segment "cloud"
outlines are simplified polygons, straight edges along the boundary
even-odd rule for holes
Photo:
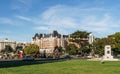
[[[5,25],[12,26],[12,27],[25,25],[25,22],[19,20],[14,18],[1,17],[0,20],[0,25]],[[15,16],[18,18],[26,21],[30,21],[30,20],[21,16]]]
[[[104,15],[102,19],[98,19],[94,16],[92,17],[88,17],[82,20],[81,23],[81,27],[84,27],[85,30],[87,27],[87,30],[95,31],[99,31],[103,32],[109,29],[107,28],[110,28],[111,24],[111,19],[108,15]]]
[[[58,5],[56,6],[51,7],[42,13],[40,17],[41,19],[39,20],[39,24],[40,26],[39,26],[38,26],[37,30],[41,30],[41,29],[42,28],[39,28],[41,25],[41,24],[45,24],[49,26],[51,30],[55,30],[53,29],[60,31],[62,33],[66,33],[68,34],[76,30],[84,30],[92,32],[97,34],[101,34],[102,32],[103,36],[107,33],[111,33],[115,31],[114,30],[115,28],[117,32],[118,30],[118,28],[120,23],[115,20],[114,19],[108,12],[109,11],[112,9],[99,8],[95,7],[96,8],[87,7],[89,8],[82,8],[78,6],[72,7],[70,6]],[[44,29],[42,29],[43,30],[46,30],[45,26]]]
[[[93,17],[89,17],[82,20],[81,23],[80,27],[84,29],[85,30],[86,30],[90,31],[95,32],[100,35],[101,33],[101,36],[105,36],[103,35],[107,33],[110,34],[114,33],[112,32],[118,31],[118,30],[120,27],[119,25],[120,23],[114,20],[113,19],[112,17],[107,14],[103,15],[103,16],[100,20],[99,18],[95,16]]]
[[[32,6],[32,0],[13,0],[11,4],[11,9],[13,10],[17,10],[21,12],[27,12]]]
[[[1,17],[0,20],[0,25],[6,25],[13,26],[17,26],[22,23],[17,21],[17,20],[10,18],[5,17]],[[18,25],[18,23],[19,23],[19,24]]]
[[[49,27],[41,26],[37,27],[34,28],[37,30],[44,30],[49,31]]]
[[[28,21],[32,21],[32,19],[30,18],[18,15],[15,16],[15,17],[22,20]]]
[[[99,8],[95,7],[91,7],[83,8],[79,6],[75,6],[71,7],[72,6],[58,5],[57,5],[49,8],[41,14],[39,15],[36,16],[38,17],[33,17],[31,18],[19,15],[16,15],[15,17],[22,20],[33,23],[34,24],[34,28],[35,30],[46,31],[58,30],[60,33],[65,34],[70,34],[70,33],[75,31],[78,30],[83,30],[95,33],[95,34],[100,36],[102,37],[106,35],[106,34],[110,34],[116,31],[119,31],[119,26],[120,22],[119,21],[118,23],[119,19],[117,20],[111,16],[108,12],[109,11],[112,9]]]

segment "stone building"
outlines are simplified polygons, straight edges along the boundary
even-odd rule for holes
[[[16,42],[11,40],[6,39],[4,40],[0,40],[0,51],[5,49],[6,46],[11,46],[15,51],[16,46]]]
[[[60,46],[64,48],[65,48],[66,44],[67,46],[68,35],[62,35],[57,32],[58,31],[53,31],[53,33],[49,34],[40,34],[36,33],[34,37],[33,36],[32,44],[35,44],[39,46],[41,52],[44,50],[46,50],[46,53],[52,53],[55,47],[58,46],[59,47]]]

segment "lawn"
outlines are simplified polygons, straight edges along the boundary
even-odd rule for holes
[[[59,62],[49,63],[40,64],[28,65],[22,66],[12,67],[4,68],[0,68],[0,74],[120,74],[120,62],[106,62],[103,64],[102,64],[98,61],[91,61],[81,60],[83,61],[79,60],[70,60],[66,61]]]

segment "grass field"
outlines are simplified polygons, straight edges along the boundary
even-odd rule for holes
[[[59,62],[50,63],[38,64],[30,65],[20,66],[14,67],[4,68],[0,68],[0,74],[120,74],[120,62],[106,62],[103,64],[102,64],[98,61],[89,61],[81,60],[83,61],[79,60],[71,60],[67,61]]]

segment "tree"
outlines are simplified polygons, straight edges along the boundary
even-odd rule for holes
[[[24,51],[26,55],[28,55],[33,56],[39,52],[39,47],[37,45],[33,44],[30,45],[26,47],[25,47]]]
[[[23,50],[23,47],[21,46],[16,46],[16,50]]]
[[[89,47],[88,37],[90,33],[90,32],[83,31],[79,31],[79,30],[75,32],[70,35],[70,37],[69,41],[73,43],[75,45],[70,45],[67,47],[66,48],[71,54],[74,54],[79,52],[80,50],[81,52],[84,51],[84,53],[86,53],[87,55],[89,49],[87,48],[88,49],[87,52],[85,48],[88,47]],[[74,49],[71,49],[72,48]],[[69,49],[70,50],[68,50],[68,49]],[[84,49],[85,50],[83,50],[83,49]],[[73,53],[71,53],[71,52],[72,52]]]
[[[60,45],[59,47],[57,46],[55,47],[54,48],[54,56],[55,58],[59,58],[60,56],[60,54],[61,56],[63,51],[64,51],[62,47]]]
[[[95,41],[94,43],[93,41],[93,48],[94,54],[99,54],[97,55],[102,56],[104,53],[104,48],[105,44],[103,44],[102,40],[100,38],[96,38]]]
[[[75,52],[79,50],[77,48],[74,44],[70,44],[66,46],[66,52],[70,54],[70,55],[74,55],[78,52]]]
[[[10,45],[6,45],[4,50],[0,51],[3,52],[9,53],[14,51],[12,47]]]
[[[116,56],[116,55],[120,54],[120,32],[116,32],[116,33],[108,36],[108,38],[114,39],[111,41],[115,41],[114,42],[112,45],[113,54]]]
[[[56,58],[59,58],[60,57],[59,52],[58,46],[57,46],[55,47],[54,48],[54,56],[52,57]]]
[[[113,50],[114,47],[115,49],[115,41],[112,37],[108,37],[106,38],[96,38],[94,43],[93,44],[94,46],[93,47],[94,53],[100,55],[98,56],[102,56],[104,53],[104,49],[105,45],[111,45]]]
[[[87,46],[83,47],[82,47],[79,49],[80,53],[78,54],[82,54],[80,55],[85,56],[91,52],[91,49]]]
[[[78,30],[73,33],[71,35],[72,38],[87,38],[90,33],[91,32],[81,31]]]
[[[91,32],[81,31],[77,31],[73,33],[69,36],[72,37],[68,40],[71,42],[77,43],[79,46],[83,47],[90,44],[88,42],[87,40],[90,33]]]
[[[63,47],[59,46],[58,49],[61,54],[64,50]]]

